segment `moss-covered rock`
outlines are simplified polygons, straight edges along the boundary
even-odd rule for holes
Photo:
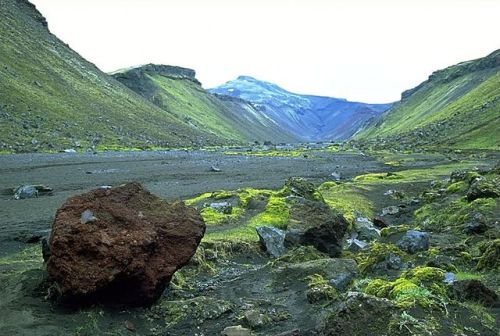
[[[481,255],[478,261],[477,266],[477,270],[498,270],[500,266],[500,239],[496,239],[496,240],[480,244],[479,248]]]

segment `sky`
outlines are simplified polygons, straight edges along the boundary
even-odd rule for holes
[[[485,56],[500,47],[500,0],[494,0],[211,0],[31,0],[48,20],[49,30],[105,72],[150,63],[174,65],[195,69],[200,80],[205,88],[215,87],[240,75],[247,75],[275,83],[293,92],[329,96],[371,103],[383,103],[399,100],[401,92],[417,85],[424,80],[434,71],[460,62]]]

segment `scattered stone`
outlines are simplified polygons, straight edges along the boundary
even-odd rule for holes
[[[221,172],[221,169],[217,167],[212,165],[210,169],[211,172]]]
[[[429,246],[429,237],[428,233],[414,230],[409,230],[396,244],[400,249],[409,253],[413,254],[419,251],[423,251],[428,250]]]
[[[331,175],[332,179],[336,182],[339,182],[341,179],[341,174],[337,172],[332,172]]]
[[[38,196],[38,191],[35,186],[31,185],[22,185],[15,190],[14,195],[14,199],[18,200],[21,199],[37,198]]]
[[[375,225],[367,218],[363,217],[357,217],[355,220],[354,224],[354,228],[358,235],[357,238],[360,240],[370,241],[375,240],[380,238],[380,230],[379,230],[373,226]]]
[[[352,259],[342,258],[325,258],[287,265],[287,267],[280,270],[282,278],[293,279],[299,279],[304,278],[309,275],[315,275],[320,274],[331,284],[331,280],[337,281],[341,277],[345,277],[345,276],[353,278],[358,274],[358,267],[356,261]]]
[[[221,333],[222,336],[251,336],[253,335],[250,329],[244,328],[240,325],[236,326],[234,326],[226,327]]]
[[[133,332],[137,331],[136,330],[136,328],[134,324],[130,321],[126,320],[125,323],[125,328],[130,331]]]
[[[463,232],[469,235],[476,234],[481,234],[488,230],[488,226],[486,224],[486,220],[484,215],[480,213],[474,213],[470,221],[467,223],[465,225]]]
[[[377,227],[381,229],[389,226],[384,218],[380,216],[375,216],[373,219],[373,224]]]
[[[310,182],[303,178],[299,177],[290,177],[285,183],[285,187],[289,194],[307,199],[313,201],[323,201],[321,194],[317,191],[313,183]]]
[[[476,199],[481,198],[496,198],[500,197],[500,188],[496,180],[482,179],[474,181],[471,185],[467,193],[467,200],[470,202]]]
[[[338,291],[344,291],[348,288],[349,284],[353,281],[355,277],[355,273],[343,273],[332,279],[330,279],[329,283]]]
[[[193,208],[186,207],[183,202],[169,203],[150,193],[137,183],[130,183],[111,189],[97,189],[81,195],[69,198],[57,212],[50,240],[50,256],[47,262],[47,269],[50,276],[57,284],[63,299],[78,301],[87,299],[135,305],[150,305],[160,296],[177,269],[186,264],[194,254],[206,228],[200,214]],[[82,213],[91,208],[99,220],[83,223],[80,220]]]
[[[407,264],[404,263],[401,257],[396,254],[391,252],[380,262],[376,263],[372,268],[374,271],[383,271],[385,272],[389,270],[402,270],[406,268],[407,268]]]
[[[85,224],[89,222],[93,222],[98,220],[97,219],[91,211],[87,209],[81,214],[80,221],[81,224]]]
[[[66,153],[75,153],[78,152],[74,149],[65,149],[61,152]]]
[[[368,246],[368,244],[355,238],[352,238],[347,240],[346,248],[345,249],[351,252],[358,252],[367,248]]]
[[[400,210],[399,207],[395,206],[390,206],[383,209],[382,210],[382,214],[380,215],[384,216],[389,215],[393,215],[398,214]]]
[[[285,247],[289,247],[297,245],[311,245],[315,247],[320,251],[326,253],[332,257],[338,257],[342,250],[342,240],[348,226],[346,219],[341,214],[335,213],[326,203],[303,199],[295,201],[290,210],[290,221],[288,225],[289,229],[285,236]]]
[[[480,280],[473,279],[471,280],[462,280],[453,282],[451,289],[451,296],[458,300],[468,300],[478,302],[488,307],[497,306],[499,298],[497,294],[492,290],[483,284]]]
[[[277,258],[281,256],[285,253],[285,247],[284,243],[285,239],[285,232],[275,227],[262,226],[256,228],[257,233],[259,237],[260,242],[262,246],[272,257]]]
[[[244,317],[246,322],[251,329],[257,329],[271,322],[271,319],[267,316],[263,314],[262,314],[257,310],[249,310],[244,313]]]
[[[446,272],[444,275],[445,279],[444,277],[444,282],[448,284],[450,284],[454,282],[456,277],[455,278],[455,274],[451,272]]]
[[[231,214],[233,209],[233,206],[228,202],[214,202],[216,203],[211,203],[210,202],[209,207],[223,214]]]

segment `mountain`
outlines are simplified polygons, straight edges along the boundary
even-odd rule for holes
[[[410,90],[403,92],[401,101],[377,119],[366,125],[365,129],[355,136],[355,140],[376,148],[392,148],[410,149],[416,147],[435,147],[500,149],[500,49],[487,56],[479,59],[461,63],[435,72],[424,82]]]
[[[283,128],[288,130],[301,139],[308,141],[331,140],[343,140],[348,138],[353,134],[368,120],[377,116],[389,108],[391,104],[368,104],[348,101],[344,99],[297,94],[289,92],[274,84],[256,79],[248,76],[241,76],[218,87],[208,90],[213,93],[241,98],[253,103],[259,110]]]
[[[0,152],[30,152],[43,150],[82,149],[92,148],[101,149],[144,148],[211,145],[248,142],[257,140],[294,141],[294,137],[281,129],[249,103],[238,100],[220,99],[204,91],[194,77],[194,70],[171,67],[160,68],[159,73],[143,76],[137,84],[146,86],[129,88],[84,59],[50,32],[45,19],[28,0],[1,0],[0,13],[0,136]],[[129,74],[144,71],[140,68],[125,72]],[[127,76],[123,73],[114,75],[121,80]],[[145,94],[152,92],[162,92],[151,96]],[[167,77],[160,73],[167,68]]]
[[[202,88],[200,83],[195,77],[195,70],[165,65],[148,64],[143,66],[118,71],[112,74],[114,78],[143,97],[168,113],[177,115],[196,129],[207,129],[226,139],[233,141],[258,141],[291,142],[297,141],[296,137],[281,128],[272,120],[250,103],[241,99],[211,94]]]

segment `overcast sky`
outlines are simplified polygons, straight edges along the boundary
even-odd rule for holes
[[[415,86],[427,78],[432,71],[460,62],[484,56],[500,47],[500,0],[384,0],[128,0],[31,0],[48,20],[50,30],[84,57],[106,72],[141,64],[154,63],[183,66],[195,69],[198,78],[206,88],[216,86],[241,75],[248,75],[277,84],[293,92],[332,96],[367,102],[386,102],[398,100],[401,92]]]

